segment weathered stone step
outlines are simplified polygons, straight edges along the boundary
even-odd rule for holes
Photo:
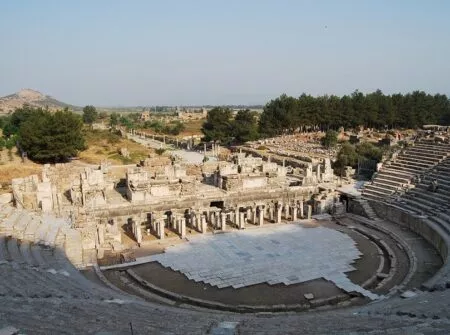
[[[401,184],[395,184],[383,182],[385,181],[381,179],[375,179],[371,185],[375,185],[379,187],[384,188],[388,190],[395,191],[401,188]]]
[[[48,232],[49,226],[45,221],[44,221],[40,223],[37,229],[35,234],[35,238],[34,242],[38,244],[45,244],[45,239]]]
[[[434,178],[438,182],[438,186],[442,186],[444,189],[448,188],[446,189],[450,188],[450,183],[448,179],[442,178],[442,176],[438,174],[434,173],[433,174],[427,175],[422,181],[423,184],[428,184],[429,186],[431,182]]]
[[[432,166],[436,165],[436,163],[435,161],[429,162],[430,161],[425,162],[421,160],[417,159],[410,158],[404,157],[398,157],[393,161],[398,162],[399,162],[406,165],[416,166],[421,167],[428,168]]]
[[[442,219],[446,222],[448,229],[450,226],[450,215],[443,212],[439,212],[441,213],[437,213],[437,217],[441,218]]]
[[[421,214],[422,212],[423,211],[419,209],[415,206],[408,203],[403,199],[400,200],[402,201],[396,201],[395,204],[403,209],[407,210],[414,213]]]
[[[394,169],[412,174],[413,175],[420,173],[427,170],[427,169],[419,167],[414,167],[410,165],[401,164],[401,163],[394,162],[388,166],[390,167],[388,168]]]
[[[377,201],[381,201],[385,200],[386,197],[385,196],[375,195],[377,194],[365,193],[363,191],[362,195],[364,199],[374,200]]]
[[[10,216],[15,209],[15,208],[9,205],[5,205],[1,207],[0,212],[0,221],[5,219]]]
[[[393,194],[394,192],[393,190],[384,188],[384,187],[379,186],[374,184],[371,184],[364,187],[364,191],[371,190],[375,191],[382,194],[389,195]]]
[[[440,155],[432,156],[434,155],[428,155],[425,153],[419,153],[415,154],[411,152],[404,152],[406,153],[397,156],[397,158],[400,158],[409,161],[417,161],[425,163],[434,164],[438,163],[440,161],[441,157]]]
[[[20,252],[18,244],[16,239],[12,238],[8,238],[10,239],[7,239],[7,248],[10,260],[11,261],[19,263],[23,263],[25,262]]]
[[[0,236],[0,262],[2,261],[6,261],[8,258],[8,254],[6,244],[6,237],[1,235]]]
[[[418,212],[423,211],[421,212],[427,213],[431,211],[436,210],[425,204],[424,204],[417,199],[413,198],[405,197],[404,196],[402,200],[408,203],[417,208],[416,212],[417,211]]]
[[[448,198],[449,196],[450,198],[450,189],[445,187],[446,186],[438,185],[439,186],[437,191],[436,193],[444,196]],[[422,192],[429,192],[429,184],[427,184],[421,183],[421,184],[415,186],[416,189],[421,191]]]
[[[29,223],[23,235],[24,239],[28,240],[29,241],[35,241],[35,235],[37,230],[40,225],[41,224],[40,219],[35,216],[32,216],[32,220]]]
[[[376,191],[371,189],[366,189],[368,190],[363,190],[362,194],[364,198],[382,201],[384,201],[390,197],[391,196],[384,194],[386,193],[380,193]]]
[[[437,216],[436,216],[430,215],[432,216],[428,216],[428,220],[429,220],[435,223],[440,226],[442,230],[444,230],[449,236],[450,234],[450,226],[449,222]]]
[[[32,218],[30,214],[28,212],[24,211],[20,217],[15,221],[13,232],[14,236],[14,238],[19,239],[23,239],[24,235],[24,233],[29,223],[31,222]]]
[[[373,180],[375,181],[379,181],[382,183],[387,184],[398,187],[399,185],[403,184],[408,183],[409,179],[410,178],[399,178],[394,176],[384,175],[377,175],[377,177]]]
[[[36,244],[31,244],[33,245],[30,245],[31,254],[34,260],[37,264],[39,267],[43,268],[47,267],[47,264],[43,258],[41,254],[41,248],[40,246]]]
[[[428,194],[431,192],[420,190],[414,189],[409,192],[412,194],[414,194],[415,198],[423,198],[429,201],[442,205],[450,205],[450,198],[446,197],[441,194],[435,194],[437,193]]]
[[[418,147],[413,147],[404,152],[408,154],[423,155],[427,155],[428,157],[432,157],[437,159],[439,160],[444,158],[447,156],[447,152],[444,150],[431,150],[426,148]]]
[[[442,209],[448,207],[447,204],[438,203],[434,201],[431,201],[425,197],[420,196],[416,196],[416,194],[413,194],[409,193],[405,196],[409,198],[409,199],[413,199],[419,202],[424,205],[429,207],[431,209]]]
[[[434,154],[427,151],[417,150],[409,150],[402,154],[402,156],[407,157],[415,158],[416,157],[421,157],[421,159],[422,159],[437,163],[438,162],[444,158],[445,158],[445,156],[441,154]]]
[[[21,241],[20,246],[20,252],[24,260],[28,265],[33,266],[38,266],[38,264],[34,259],[31,253],[30,244],[30,242],[26,241]]]
[[[0,233],[2,232],[7,235],[10,236],[13,232],[14,225],[16,220],[19,218],[22,213],[22,210],[16,210],[12,212],[12,213],[8,218],[1,223],[0,224]]]
[[[379,174],[379,175],[388,176],[393,176],[399,178],[404,178],[410,181],[415,174],[396,169],[395,168],[390,166],[386,166]]]

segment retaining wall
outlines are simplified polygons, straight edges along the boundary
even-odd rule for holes
[[[450,280],[449,276],[450,272],[449,254],[450,248],[450,240],[449,236],[442,228],[430,221],[425,216],[421,216],[408,212],[401,208],[394,205],[374,201],[370,201],[370,204],[378,216],[381,218],[406,227],[421,236],[436,248],[443,260],[444,264],[438,272],[430,279],[421,286],[428,290],[443,289],[450,286]]]

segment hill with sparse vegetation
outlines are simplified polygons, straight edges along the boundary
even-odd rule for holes
[[[62,109],[67,108],[74,111],[81,111],[80,107],[68,104],[60,101],[48,95],[44,95],[38,91],[30,89],[24,89],[16,93],[2,97],[0,97],[0,114],[7,114],[14,111],[16,108],[20,108],[24,105],[28,105],[32,107],[36,107],[47,108],[51,111],[61,110]]]

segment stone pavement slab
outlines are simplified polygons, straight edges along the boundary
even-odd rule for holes
[[[356,291],[372,299],[379,297],[351,282],[344,273],[356,270],[351,264],[362,256],[353,240],[348,236],[335,230],[323,227],[311,228],[304,228],[298,225],[287,225],[255,230],[250,230],[214,235],[200,235],[192,237],[188,244],[169,246],[165,253],[149,256],[148,261],[156,261],[164,266],[183,273],[191,280],[202,282],[221,288],[230,286],[236,288],[264,283],[292,285],[320,278],[328,280],[347,292]]]

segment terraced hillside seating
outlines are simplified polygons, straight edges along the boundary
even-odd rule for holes
[[[384,199],[384,203],[391,207],[387,212],[389,217],[387,219],[395,221],[403,221],[402,223],[413,229],[432,243],[439,252],[442,258],[446,261],[450,254],[450,156],[437,164],[407,191],[397,197],[390,199]],[[450,265],[445,264],[429,284],[424,286],[431,289],[437,288],[441,289],[450,285]],[[382,205],[383,201],[370,199],[373,206],[377,207]],[[437,188],[433,190],[431,186],[432,181],[437,182]]]
[[[450,158],[449,157],[434,167],[432,172],[425,176],[415,187],[398,199],[397,204],[406,209],[414,213],[426,216],[432,222],[433,222],[450,234]],[[434,192],[430,186],[432,180],[437,181],[437,188]]]
[[[373,304],[342,309],[333,309],[316,313],[241,314],[192,308],[183,304],[179,305],[146,301],[110,288],[89,280],[80,273],[66,256],[68,250],[76,250],[79,236],[64,220],[41,216],[37,213],[28,213],[5,205],[0,212],[0,334],[129,334],[132,326],[135,334],[256,334],[328,334],[332,332],[338,334],[364,334],[377,329],[387,329],[391,334],[404,333],[447,334],[450,327],[449,312],[450,290],[439,292],[426,292],[412,299],[389,298]]]
[[[446,144],[436,144],[432,142],[422,141],[418,141],[413,146],[406,148],[399,154],[389,162],[385,163],[382,169],[378,173],[371,183],[367,183],[363,190],[363,196],[367,199],[384,201],[394,196],[402,194],[409,191],[419,179],[422,179],[426,176],[434,176],[437,165],[450,156],[450,145]]]
[[[45,215],[35,212],[29,212],[25,210],[15,208],[8,204],[0,207],[0,236],[7,237],[28,242],[32,244],[44,246],[50,248],[57,248],[65,252],[66,256],[73,264],[77,266],[82,264],[81,236],[79,231],[70,227],[70,224],[65,220],[61,218],[57,218],[51,215]]]

